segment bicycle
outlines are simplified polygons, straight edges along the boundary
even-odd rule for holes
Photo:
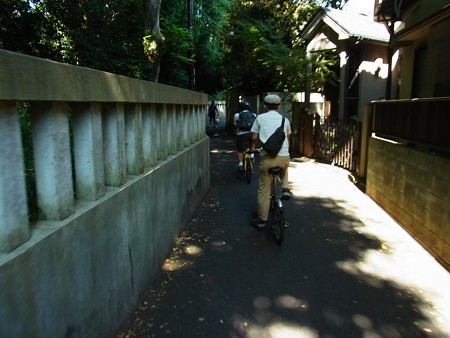
[[[253,159],[251,158],[251,154],[255,154],[260,152],[260,150],[251,150],[247,149],[244,154],[243,169],[243,173],[245,174],[247,182],[249,185],[251,182],[252,176],[254,172],[253,169]]]
[[[277,195],[277,182],[279,179],[279,177],[283,170],[279,167],[268,168],[268,172],[272,177],[271,188],[270,205],[268,221],[267,220],[268,229],[273,235],[277,244],[281,245],[284,239],[284,233],[285,229],[289,226],[285,218],[284,213],[283,204],[281,200]]]

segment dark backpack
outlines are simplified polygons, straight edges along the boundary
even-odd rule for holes
[[[285,119],[283,116],[281,126],[277,128],[273,134],[267,139],[265,143],[262,144],[263,149],[266,151],[269,156],[276,157],[282,146],[284,142],[286,135],[285,137],[284,125]]]
[[[237,125],[240,131],[249,131],[251,128],[256,118],[256,117],[253,113],[248,110],[243,110],[245,111],[240,112],[239,117],[237,121]]]

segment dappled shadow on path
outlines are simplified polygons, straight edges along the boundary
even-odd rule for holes
[[[287,230],[285,242],[280,247],[263,232],[255,230],[249,223],[249,216],[254,209],[257,183],[247,184],[235,175],[234,143],[230,135],[211,135],[211,155],[212,187],[209,194],[179,238],[171,256],[163,266],[162,273],[143,295],[141,301],[117,336],[156,337],[168,336],[179,337],[395,337],[441,337],[430,316],[432,308],[415,290],[391,280],[365,272],[361,267],[368,252],[375,251],[382,255],[391,255],[390,249],[377,238],[361,231],[364,225],[356,216],[350,216],[342,206],[345,202],[319,197],[297,198],[285,204],[291,227]]]

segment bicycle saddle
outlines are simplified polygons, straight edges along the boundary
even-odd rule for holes
[[[279,175],[283,172],[282,168],[278,167],[268,168],[268,173],[272,175]]]

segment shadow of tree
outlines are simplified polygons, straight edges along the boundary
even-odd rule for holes
[[[161,274],[143,295],[137,307],[116,336],[159,337],[163,336],[186,337],[431,337],[445,337],[433,321],[431,305],[422,296],[406,286],[385,278],[366,273],[360,268],[368,251],[377,251],[384,256],[390,254],[379,239],[359,230],[365,225],[355,216],[350,216],[343,207],[344,201],[313,197],[292,200],[286,204],[287,214],[292,226],[286,231],[285,243],[280,247],[262,231],[257,231],[250,225],[248,216],[255,207],[257,182],[248,184],[233,175],[235,162],[234,143],[231,136],[211,136],[211,191],[181,235]]]

